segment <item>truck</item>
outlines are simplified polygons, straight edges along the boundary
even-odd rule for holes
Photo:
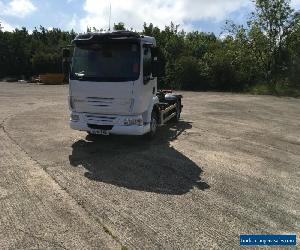
[[[69,78],[69,93],[70,127],[75,130],[84,131],[92,135],[144,135],[150,138],[154,137],[159,127],[171,120],[175,122],[180,119],[182,108],[182,95],[173,94],[172,91],[157,90],[157,77],[161,76],[163,69],[155,38],[143,35],[130,31],[114,31],[108,32],[78,34],[72,42],[72,51],[68,48],[63,48],[63,67]]]

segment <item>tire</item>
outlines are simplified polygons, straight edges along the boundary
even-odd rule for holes
[[[151,114],[150,128],[150,132],[147,134],[146,135],[147,138],[151,139],[155,137],[157,131],[158,125],[158,118],[157,113],[153,110]]]
[[[102,135],[99,135],[93,134],[88,131],[87,132],[87,138],[91,140],[96,140],[102,137],[100,136]]]

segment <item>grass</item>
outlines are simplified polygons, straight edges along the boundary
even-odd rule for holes
[[[290,86],[286,84],[278,83],[273,86],[271,86],[267,84],[260,84],[249,88],[247,92],[251,93],[249,94],[262,95],[270,95],[281,96],[296,97],[300,97],[300,88]]]

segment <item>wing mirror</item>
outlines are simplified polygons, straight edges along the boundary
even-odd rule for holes
[[[155,48],[151,48],[152,62],[151,60],[152,68],[152,76],[155,77],[162,77],[164,74],[164,66],[161,60],[160,61],[161,54],[160,50],[156,47]]]
[[[63,48],[62,52],[62,56],[64,59],[69,58],[70,58],[70,50],[67,48]]]
[[[70,70],[70,56],[71,54],[69,49],[68,48],[64,48],[62,51],[62,59],[63,57],[62,64],[62,71],[64,75],[64,82],[68,82],[69,78]]]

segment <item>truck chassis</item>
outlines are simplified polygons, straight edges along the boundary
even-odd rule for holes
[[[160,90],[162,91],[158,91],[157,95],[159,99],[159,103],[157,104],[159,109],[159,125],[163,125],[169,121],[171,120],[178,121],[180,118],[181,113],[183,106],[181,103],[182,95],[176,95],[172,94],[172,91],[168,90]]]

